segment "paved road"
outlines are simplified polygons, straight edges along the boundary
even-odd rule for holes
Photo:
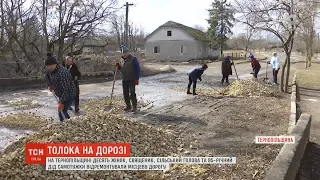
[[[186,95],[186,93],[176,91],[171,88],[178,88],[176,87],[185,88],[188,80],[186,73],[189,69],[194,67],[194,65],[177,65],[172,67],[178,70],[177,72],[168,74],[162,74],[154,76],[141,78],[139,86],[137,86],[137,92],[138,100],[149,101],[153,101],[154,108],[152,110],[182,101],[188,98],[193,98],[193,96]],[[22,111],[17,111],[8,105],[8,101],[22,100],[32,100],[32,102],[42,105],[40,108],[24,111],[27,112],[33,112],[37,115],[48,118],[58,119],[56,110],[57,106],[57,103],[53,95],[47,93],[49,92],[45,89],[31,91],[10,93],[9,91],[6,95],[0,96],[0,115],[6,115],[12,113],[18,113]],[[80,100],[96,99],[108,96],[110,95],[111,91],[112,82],[104,82],[106,83],[101,83],[80,85],[80,93],[81,91]],[[208,70],[204,73],[203,81],[212,81],[216,83],[214,86],[209,86],[199,83],[200,88],[219,88],[219,86],[221,67],[220,63],[210,65]],[[30,133],[31,132],[18,131],[14,131],[4,128],[0,130],[0,150],[16,139],[22,136]],[[249,74],[251,71],[251,67],[249,63],[245,64],[235,65],[240,79],[249,78],[253,76]],[[121,96],[122,92],[121,81],[116,81],[115,88],[115,95]],[[265,63],[261,63],[262,67],[261,74],[264,75]],[[166,80],[166,83],[161,82],[161,80]],[[235,79],[235,75],[230,78]],[[154,64],[151,66],[160,66]]]
[[[303,113],[308,113],[312,115],[312,120],[310,136],[310,142],[307,147],[305,151],[304,157],[300,166],[299,172],[297,176],[296,180],[320,180],[320,110],[319,112],[320,106],[320,89],[311,89],[302,87],[300,88],[301,100],[301,107]]]

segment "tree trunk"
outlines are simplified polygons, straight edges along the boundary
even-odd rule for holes
[[[59,41],[59,45],[58,52],[57,61],[63,63],[63,59],[64,47],[64,38],[61,37]]]
[[[284,90],[285,93],[288,93],[289,77],[290,77],[290,56],[291,52],[288,56],[287,54],[287,65],[286,78]]]
[[[48,42],[47,45],[47,52],[49,52],[53,53],[54,51],[54,44],[52,42]]]
[[[74,36],[72,37],[71,48],[71,52],[70,53],[72,57],[74,57],[73,53],[74,55],[74,48],[76,40],[76,36]]]
[[[310,53],[308,57],[308,67],[311,67],[311,63],[314,52],[313,54],[313,37],[314,39],[313,34],[310,38],[310,52],[308,53]]]
[[[286,56],[285,62],[282,67],[281,70],[280,85],[280,91],[283,92],[284,92],[284,80],[285,70],[288,60],[288,56]]]
[[[4,47],[4,28],[5,24],[4,17],[3,0],[0,0],[0,6],[1,20],[1,24],[2,28],[1,26],[0,39],[0,51],[2,51]]]
[[[308,59],[310,55],[309,54],[309,49],[310,48],[306,47],[306,51],[305,62],[305,68],[308,68]]]
[[[46,42],[47,46],[47,52],[52,52],[53,48],[53,44],[51,44],[49,40],[49,36],[47,28],[47,10],[48,4],[47,0],[43,0],[42,3],[42,26]]]

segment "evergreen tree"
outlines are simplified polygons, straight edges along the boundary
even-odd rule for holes
[[[232,8],[230,3],[227,3],[227,0],[214,0],[214,2],[212,2],[211,9],[207,10],[209,11],[209,19],[207,20],[210,26],[208,32],[208,36],[212,47],[220,48],[220,52],[222,56],[223,52],[226,42],[228,38],[227,35],[229,34],[233,34],[231,30],[231,29],[234,25],[235,20],[234,16],[234,12]]]

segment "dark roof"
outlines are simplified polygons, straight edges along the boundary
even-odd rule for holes
[[[182,24],[171,21],[169,21],[164,24],[160,26],[150,34],[146,37],[146,39],[150,37],[152,35],[157,31],[163,27],[177,28],[183,30],[189,34],[197,40],[202,41],[208,41],[207,35],[203,32],[200,30],[186,26]]]

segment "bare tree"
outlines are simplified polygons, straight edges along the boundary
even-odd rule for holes
[[[305,66],[306,68],[311,67],[311,61],[314,54],[314,41],[316,37],[315,26],[315,18],[316,12],[318,9],[318,5],[314,2],[310,2],[312,3],[306,3],[302,4],[309,10],[304,12],[304,16],[311,17],[309,18],[304,20],[301,25],[297,32],[298,38],[302,43],[306,58],[305,62]]]
[[[112,34],[116,36],[117,40],[117,44],[119,48],[119,50],[121,50],[121,46],[124,42],[124,26],[125,22],[124,21],[124,17],[123,15],[119,16],[114,15],[112,19]]]
[[[51,52],[56,50],[53,45],[58,45],[58,49],[57,52],[59,60],[62,60],[63,55],[66,50],[65,45],[65,40],[70,37],[77,38],[85,36],[98,26],[98,25],[103,23],[110,19],[117,9],[115,7],[117,4],[117,0],[89,0],[85,1],[77,0],[42,0],[39,4],[41,15],[43,31],[47,42],[47,51]],[[49,15],[50,14],[56,14],[54,15]]]
[[[236,6],[237,10],[241,15],[241,22],[245,24],[254,29],[270,32],[277,36],[281,42],[283,46],[286,55],[286,59],[283,65],[281,74],[280,89],[281,91],[286,92],[288,91],[288,87],[290,70],[290,58],[293,47],[294,39],[295,34],[297,29],[305,19],[309,18],[302,15],[304,11],[304,7],[298,6],[298,4],[295,0],[291,0],[291,2],[274,0],[266,1],[256,0],[248,1],[244,1],[236,0]],[[284,84],[285,71],[286,67],[286,81]]]
[[[137,45],[139,48],[144,47],[145,42],[146,34],[142,26],[140,26],[139,29],[139,33],[137,38],[138,40],[137,41]]]
[[[3,29],[6,33],[9,41],[11,42],[7,45],[12,47],[10,48],[17,53],[17,56],[21,56],[23,53],[23,57],[28,61],[34,61],[36,56],[40,53],[40,51],[38,43],[41,39],[37,25],[37,20],[36,15],[34,12],[34,5],[26,6],[25,0],[12,0],[10,1],[5,1],[4,5],[5,10],[3,11],[7,15],[3,19],[4,28]]]

